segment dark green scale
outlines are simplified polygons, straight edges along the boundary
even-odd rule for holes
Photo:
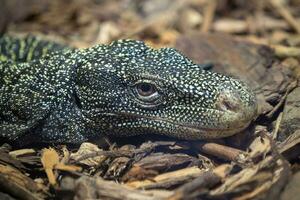
[[[127,136],[148,133],[156,133],[184,139],[198,139],[224,137],[234,134],[246,128],[256,114],[256,99],[250,88],[240,81],[220,74],[205,70],[207,66],[196,64],[174,49],[170,48],[154,49],[147,46],[142,42],[131,40],[120,40],[107,45],[98,45],[85,49],[73,49],[57,43],[41,40],[33,36],[29,36],[22,39],[8,36],[3,36],[0,41],[0,136],[12,141],[20,141],[27,136],[35,136],[37,141],[78,143],[96,137],[100,137],[104,135]]]
[[[29,62],[35,59],[38,59],[50,53],[59,51],[63,51],[69,48],[65,45],[60,44],[43,40],[31,35],[24,38],[17,38],[5,35],[1,37],[0,42],[0,61],[5,61],[9,60],[17,62]]]

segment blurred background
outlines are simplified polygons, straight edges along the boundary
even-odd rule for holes
[[[0,15],[0,32],[5,32],[22,34],[27,33],[42,34],[54,39],[64,41],[76,47],[85,47],[100,43],[108,43],[113,40],[121,38],[131,38],[142,39],[156,46],[174,45],[179,37],[193,32],[200,33],[215,32],[232,34],[260,44],[280,44],[290,46],[300,46],[300,0],[294,0],[183,0],[62,0],[1,0]]]

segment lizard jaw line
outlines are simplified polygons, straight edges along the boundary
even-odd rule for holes
[[[229,132],[228,136],[232,135],[241,131],[248,127],[251,122],[251,121],[242,125],[243,126],[239,126],[232,128],[216,128],[200,127],[184,123],[180,123],[174,122],[174,121],[159,117],[152,117],[135,114],[129,113],[117,112],[113,112],[115,113],[106,113],[114,116],[117,115],[130,118],[145,119],[149,119],[155,121],[164,122],[172,124],[188,129],[192,132],[203,134],[203,138],[205,138],[211,134],[218,132],[222,132],[223,131],[225,132],[224,137],[228,135],[225,133]],[[202,135],[199,135],[199,139],[201,136]],[[222,135],[224,134],[219,134]]]

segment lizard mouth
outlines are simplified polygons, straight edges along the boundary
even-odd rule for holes
[[[162,123],[167,124],[171,126],[176,127],[172,132],[173,133],[161,131],[158,132],[163,135],[173,136],[178,138],[187,139],[197,140],[197,139],[220,138],[230,136],[243,130],[251,123],[251,120],[248,121],[244,123],[237,124],[233,127],[231,126],[227,126],[222,124],[222,126],[210,127],[190,123],[182,122],[177,122],[166,118],[154,116],[146,116],[132,113],[124,112],[115,112],[111,113],[105,113],[112,116],[115,116],[133,119],[141,119],[148,120],[154,122]],[[223,111],[217,111],[224,114],[225,113],[227,113]]]

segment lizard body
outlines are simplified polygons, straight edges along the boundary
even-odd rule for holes
[[[247,127],[256,114],[257,105],[255,96],[246,84],[240,81],[214,72],[204,70],[202,65],[197,65],[173,48],[153,49],[147,46],[143,42],[131,40],[120,40],[107,45],[98,45],[85,49],[74,49],[58,44],[41,40],[34,37],[29,37],[22,39],[5,36],[0,39],[0,136],[13,141],[18,140],[27,134],[38,135],[40,140],[46,142],[62,142],[77,143],[87,140],[92,137],[104,135],[128,136],[146,133],[156,133],[186,139],[218,138],[232,135]]]

